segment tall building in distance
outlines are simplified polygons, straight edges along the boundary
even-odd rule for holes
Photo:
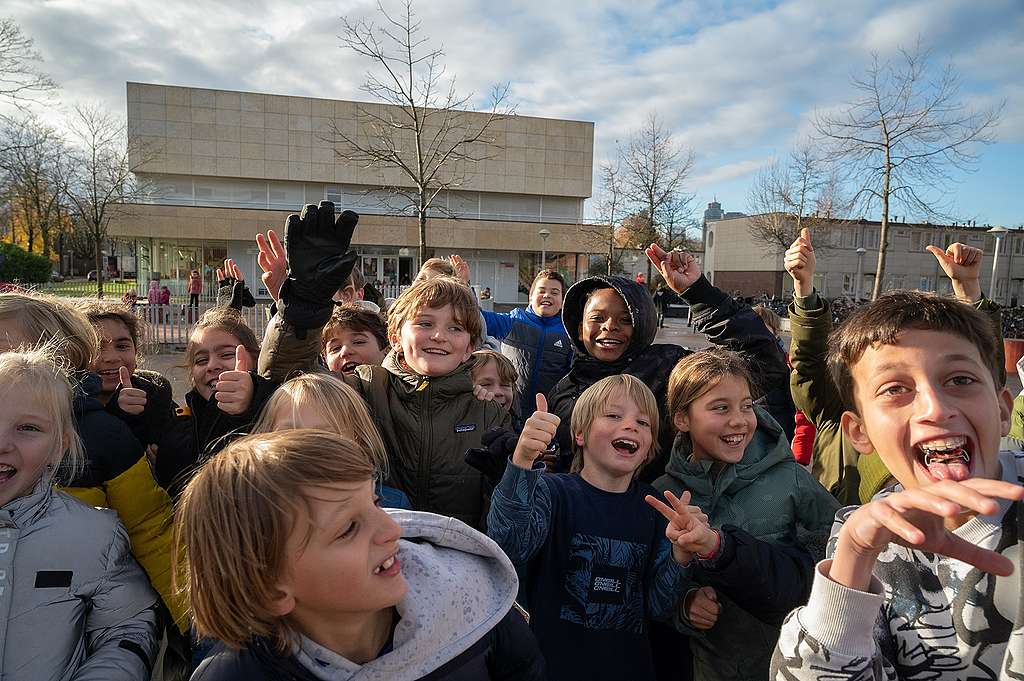
[[[180,294],[192,269],[200,269],[209,286],[215,269],[227,257],[235,258],[260,296],[255,234],[268,229],[281,230],[287,214],[326,199],[362,215],[352,244],[366,279],[386,285],[406,284],[416,275],[417,221],[382,186],[411,187],[402,174],[345,163],[326,139],[335,127],[356,135],[366,128],[361,112],[369,109],[382,117],[389,105],[141,83],[127,83],[128,135],[155,154],[137,172],[152,188],[149,199],[112,225],[109,234],[135,255],[138,281],[158,278]],[[470,264],[473,284],[489,288],[498,303],[521,302],[534,273],[541,267],[541,252],[547,252],[545,266],[560,269],[571,281],[586,271],[588,256],[577,235],[585,201],[592,193],[594,123],[516,115],[491,125],[494,141],[476,151],[485,159],[470,166],[459,188],[440,195],[442,209],[428,221],[427,243],[439,256],[459,252]],[[487,115],[468,113],[470,119]]]

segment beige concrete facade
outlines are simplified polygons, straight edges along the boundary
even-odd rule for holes
[[[1011,231],[1000,242],[995,287],[990,291],[995,241],[985,227],[900,223],[891,224],[883,290],[902,288],[949,292],[951,287],[935,258],[924,248],[931,243],[944,248],[955,241],[983,249],[982,284],[987,295],[1005,304],[1024,299],[1024,233]],[[753,296],[763,293],[783,295],[792,292],[792,280],[783,268],[783,255],[753,240],[750,235],[750,217],[708,222],[705,263],[705,270],[716,284],[729,291],[738,290],[744,295]],[[869,221],[835,222],[827,234],[814,239],[817,262],[816,288],[827,296],[855,295],[857,291],[857,275],[860,271],[860,292],[862,296],[870,295],[874,280],[881,223]],[[861,246],[866,250],[862,257],[857,251]]]
[[[330,144],[323,141],[335,127],[351,135],[366,136],[369,122],[362,110],[385,116],[388,105],[137,83],[127,83],[129,133],[158,156],[140,169],[144,172],[311,182],[411,186],[401,174],[356,167],[338,159]],[[493,123],[487,130],[494,144],[479,143],[477,150],[488,157],[469,172],[461,189],[469,191],[500,192],[587,198],[592,192],[594,123],[517,116]],[[465,113],[467,125],[479,124],[486,114]]]
[[[286,216],[305,204],[327,199],[362,214],[353,242],[368,278],[397,284],[415,273],[416,223],[384,187],[411,187],[400,173],[354,166],[339,158],[329,140],[334,129],[359,137],[369,133],[369,116],[387,116],[387,105],[139,83],[127,83],[128,129],[132,146],[146,150],[137,174],[152,187],[150,202],[138,204],[111,226],[110,233],[136,252],[140,280],[156,274],[176,291],[183,285],[181,273],[197,267],[209,281],[218,258],[235,257],[249,277],[257,278],[254,239],[256,232],[282,228]],[[499,303],[524,301],[523,285],[541,265],[541,252],[547,252],[546,266],[558,268],[572,280],[585,268],[589,249],[578,236],[584,201],[592,192],[594,123],[516,116],[490,124],[487,143],[476,143],[472,154],[486,159],[460,168],[460,186],[439,196],[447,212],[428,221],[427,244],[439,254],[460,253],[469,260],[476,284],[489,287]],[[461,113],[467,126],[479,125],[487,114]]]

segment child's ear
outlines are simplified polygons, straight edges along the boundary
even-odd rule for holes
[[[874,451],[874,447],[870,441],[862,419],[852,411],[846,411],[842,414],[841,421],[841,428],[845,436],[853,445],[856,450],[861,454],[869,454]]]
[[[576,445],[581,447],[585,447],[585,439],[583,433],[575,433],[574,436],[574,440]]]
[[[1008,389],[1003,388],[998,395],[1001,436],[1005,437],[1011,431],[1014,406],[1014,398]]]
[[[673,415],[673,424],[679,432],[689,432],[690,428],[689,423],[689,416],[686,410],[681,410]]]
[[[291,613],[295,607],[295,600],[290,588],[287,584],[279,584],[275,586],[276,594],[272,601],[267,605],[272,614],[278,617],[285,617]]]

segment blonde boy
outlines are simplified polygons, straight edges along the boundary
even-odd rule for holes
[[[638,378],[628,375],[614,375],[598,381],[580,395],[571,422],[574,456],[571,474],[547,474],[539,460],[558,429],[559,417],[547,412],[544,396],[536,395],[537,411],[529,418],[502,479],[493,493],[487,530],[516,565],[524,565],[529,579],[523,590],[531,613],[531,627],[538,637],[552,679],[653,679],[654,669],[648,634],[648,620],[669,614],[680,597],[685,574],[679,564],[691,560],[666,540],[666,520],[644,500],[654,489],[636,479],[639,470],[656,455],[659,413],[653,394]]]
[[[808,605],[793,612],[784,626],[772,665],[772,678],[944,679],[1021,678],[1024,673],[1024,618],[1020,578],[1024,453],[999,451],[1000,438],[1008,432],[1012,400],[1002,381],[993,328],[985,316],[966,304],[925,293],[901,291],[884,296],[854,313],[830,338],[829,369],[847,408],[841,423],[844,434],[863,456],[876,452],[900,484],[861,506],[840,510],[826,560],[818,565]]]
[[[223,641],[224,646],[203,662],[192,679],[206,681],[257,681],[287,678],[302,681],[330,678],[388,679],[394,681],[446,677],[437,670],[451,666],[480,679],[543,679],[543,665],[524,620],[512,607],[518,582],[507,559],[489,539],[453,519],[416,512],[386,512],[378,506],[374,490],[375,467],[372,456],[353,442],[326,431],[292,430],[238,439],[205,465],[183,493],[176,522],[177,556],[188,556],[184,571],[198,634]]]

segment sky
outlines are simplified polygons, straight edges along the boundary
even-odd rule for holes
[[[952,65],[962,77],[962,99],[979,109],[1005,103],[994,144],[985,147],[974,173],[955,173],[956,182],[946,192],[956,217],[994,225],[1024,224],[1024,210],[1018,202],[1024,186],[1024,4],[1021,0],[844,0],[840,2],[743,0],[561,0],[418,0],[415,6],[425,38],[444,49],[447,73],[455,76],[457,88],[482,106],[493,85],[509,82],[511,99],[520,114],[595,122],[594,172],[654,112],[680,145],[693,151],[696,161],[686,185],[699,212],[716,197],[725,210],[747,210],[749,188],[759,168],[790,151],[811,133],[815,112],[837,110],[855,97],[850,82],[876,56],[885,61],[921,41],[937,66]],[[235,0],[198,3],[134,0],[5,0],[0,15],[14,17],[42,55],[44,69],[60,84],[59,103],[46,106],[50,117],[76,103],[100,103],[124,116],[126,80],[337,99],[369,100],[360,88],[370,63],[341,46],[342,18],[375,17],[376,2],[363,0],[309,1]],[[382,0],[388,9],[398,9],[396,0]]]

